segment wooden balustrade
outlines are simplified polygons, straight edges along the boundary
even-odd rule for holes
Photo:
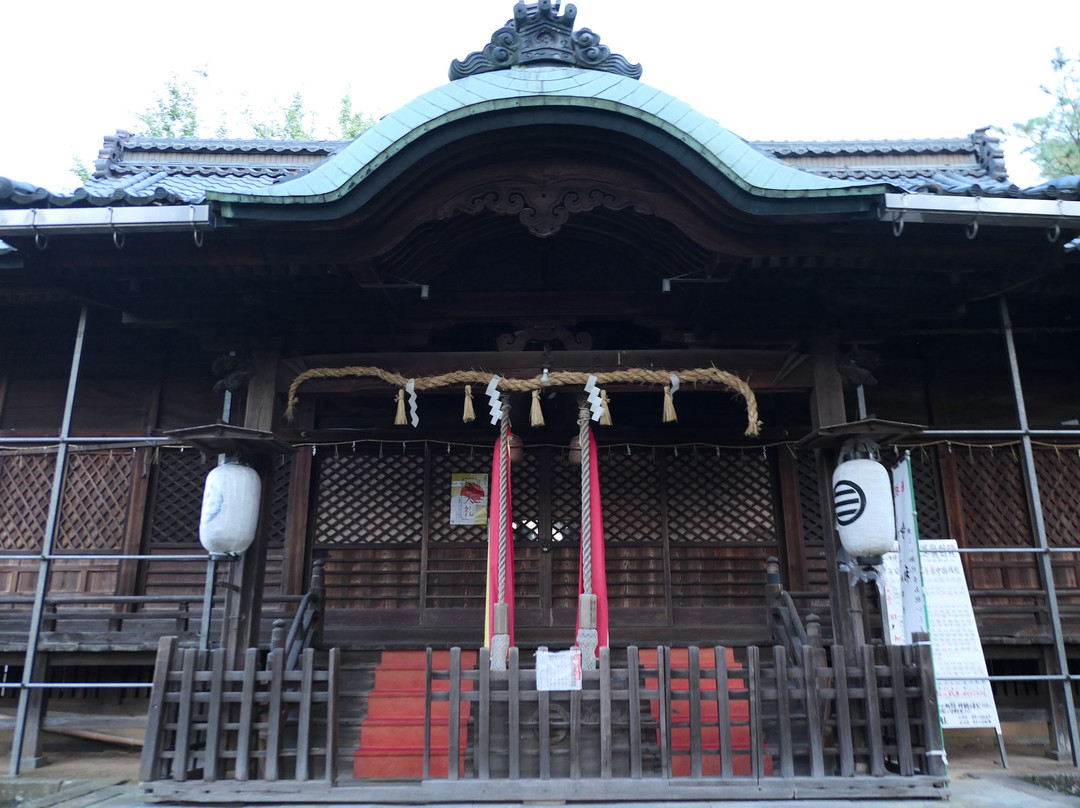
[[[242,670],[227,669],[224,649],[207,652],[179,648],[175,636],[160,640],[140,775],[142,781],[306,781],[319,780],[330,784],[336,779],[339,651],[330,649],[325,667],[317,666],[314,648],[304,650],[295,669],[288,669],[285,647],[276,647],[269,652],[263,665],[259,649],[247,649]]]

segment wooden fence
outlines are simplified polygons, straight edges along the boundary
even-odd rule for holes
[[[330,649],[326,668],[316,668],[315,650],[307,648],[297,655],[297,666],[289,666],[288,652],[283,643],[270,650],[262,664],[262,653],[256,648],[247,649],[241,670],[229,668],[224,649],[203,652],[193,649],[179,649],[176,637],[165,637],[159,645],[140,776],[143,782],[164,780],[213,782],[221,780],[244,781],[307,781],[319,779],[330,785],[336,778],[339,650]]]
[[[459,759],[449,764],[443,794],[448,798],[499,799],[521,788],[524,779],[533,798],[624,799],[682,799],[714,797],[694,786],[715,786],[730,798],[771,798],[801,796],[943,797],[946,778],[929,644],[904,648],[863,645],[854,655],[838,644],[826,650],[805,645],[796,661],[782,645],[769,649],[689,649],[680,655],[665,647],[649,650],[627,649],[625,663],[613,664],[611,652],[603,648],[597,671],[584,671],[581,691],[537,691],[535,671],[521,667],[517,649],[512,649],[507,672],[490,672],[485,649],[475,670],[462,670],[459,650],[453,649],[448,672],[429,672],[424,746],[443,748],[442,738],[433,739],[432,704],[447,702],[446,747]],[[472,719],[467,753],[459,752],[460,717],[467,702]]]

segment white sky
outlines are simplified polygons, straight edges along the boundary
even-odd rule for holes
[[[1038,87],[1054,83],[1050,65],[1055,46],[1074,56],[1080,53],[1080,2],[1074,0],[1003,1],[917,0],[884,3],[879,0],[739,0],[578,0],[577,28],[592,28],[611,49],[644,66],[643,80],[678,97],[746,139],[827,139],[957,137],[985,125],[1004,127],[1047,111],[1050,101]],[[0,23],[8,56],[0,85],[0,175],[58,190],[76,185],[69,169],[76,156],[91,165],[106,133],[138,127],[134,114],[147,108],[174,72],[187,79],[194,68],[206,68],[210,79],[198,82],[208,108],[268,110],[286,105],[298,89],[329,125],[347,85],[357,107],[378,117],[445,81],[450,60],[480,49],[512,14],[513,0],[324,0],[314,3],[232,0],[103,4],[77,0],[1,0]],[[1011,178],[1021,186],[1035,184],[1038,173],[1018,154],[1020,143],[1006,143]]]

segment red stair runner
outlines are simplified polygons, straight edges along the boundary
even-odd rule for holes
[[[690,755],[690,701],[672,698],[670,718],[672,745],[672,776],[689,776],[691,764]],[[742,776],[751,775],[749,716],[748,701],[732,699],[730,703],[730,722],[743,725],[731,727],[732,757],[732,774]],[[702,726],[702,773],[707,776],[720,776],[719,728]],[[701,707],[701,720],[703,724],[714,723],[718,721],[718,708],[715,699],[706,694],[716,692],[716,680],[702,678],[699,683],[702,692]],[[689,670],[689,650],[685,648],[671,648],[671,665],[673,669]],[[655,649],[642,649],[639,653],[640,664],[647,667],[657,667],[657,653]],[[711,650],[703,649],[700,655],[701,670],[715,670],[715,658]],[[746,688],[741,679],[729,679],[728,692],[745,694]],[[689,690],[689,682],[687,678],[672,678],[672,692]],[[727,648],[727,667],[732,670],[743,667],[734,659],[732,648]],[[765,752],[763,774],[771,775],[773,770],[771,756]],[[655,700],[650,702],[650,709],[654,720],[659,721],[659,704]],[[658,683],[656,678],[646,678],[646,688],[655,688]]]
[[[360,746],[354,753],[353,775],[358,779],[420,779],[423,769],[426,651],[385,651],[376,669],[374,686],[368,696],[367,713],[361,725]],[[436,702],[432,706],[430,773],[432,777],[446,778],[448,768],[449,702]],[[464,703],[461,710],[459,733],[460,752],[464,753],[467,743],[467,726],[471,704]],[[435,651],[432,663],[434,670],[447,670],[449,666],[449,651]],[[462,669],[474,668],[478,654],[474,651],[461,651]],[[449,690],[449,681],[433,681],[434,690]],[[459,756],[459,774],[464,775],[464,754]],[[462,680],[462,689],[472,689],[472,681]]]

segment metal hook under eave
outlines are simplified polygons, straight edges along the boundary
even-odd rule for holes
[[[978,219],[974,220],[965,227],[965,235],[968,240],[972,240],[976,238],[979,228]]]
[[[1052,227],[1048,228],[1046,233],[1048,241],[1052,243],[1056,242],[1060,236],[1061,229],[1060,228],[1060,224],[1055,223]]]
[[[197,247],[202,248],[204,241],[204,236],[198,229],[196,223],[196,208],[194,204],[189,206],[194,241]]]
[[[892,227],[893,235],[896,237],[900,237],[904,229],[905,223],[902,217],[893,221]]]
[[[112,231],[112,235],[114,244],[118,250],[123,249],[126,242],[126,237],[116,226],[113,221],[114,215],[114,208],[110,206],[108,209],[109,211],[109,225]]]
[[[36,224],[36,216],[38,211],[35,207],[31,212],[31,227],[34,233],[34,243],[38,250],[45,250],[48,245],[48,236],[37,229]]]

